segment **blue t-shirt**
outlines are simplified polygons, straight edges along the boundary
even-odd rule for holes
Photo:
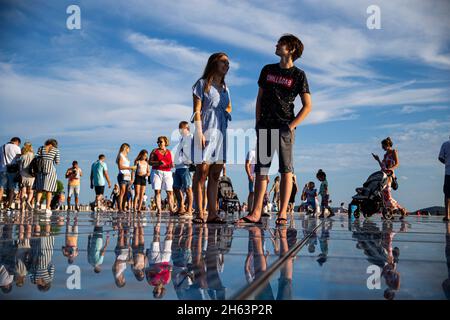
[[[97,160],[97,161],[93,163],[91,169],[93,177],[93,182],[94,186],[105,186],[105,178],[104,171],[107,171],[107,164],[99,160]]]

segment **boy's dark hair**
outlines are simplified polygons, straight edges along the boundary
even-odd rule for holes
[[[186,127],[189,127],[189,123],[186,121],[181,121],[179,124],[179,129]]]
[[[102,159],[106,157],[105,156],[104,154],[100,154],[98,157],[99,161],[100,160]]]
[[[279,43],[284,44],[285,44],[290,51],[294,50],[293,54],[292,55],[292,60],[294,61],[301,57],[302,54],[304,49],[304,46],[300,39],[295,36],[291,34],[284,34],[278,41]]]
[[[72,163],[72,165],[78,164],[78,161],[74,160]]]
[[[21,143],[21,139],[18,137],[14,137],[13,138],[12,137],[10,141],[11,143],[18,142],[20,145]]]

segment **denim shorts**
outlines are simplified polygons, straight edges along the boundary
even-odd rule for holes
[[[128,186],[131,185],[131,181],[129,180],[124,180],[124,175],[121,173],[119,173],[117,177],[117,179],[119,186],[124,185]]]
[[[13,190],[17,187],[18,183],[14,181],[15,177],[16,177],[16,173],[9,173],[6,171],[2,172],[0,172],[0,188],[4,189],[5,190]]]
[[[249,180],[248,184],[249,192],[250,193],[254,192],[254,180],[252,181]]]
[[[191,188],[192,188],[192,178],[191,173],[188,168],[179,168],[175,170],[173,185],[174,190],[175,189],[184,190]]]

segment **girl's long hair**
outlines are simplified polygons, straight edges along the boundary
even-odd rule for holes
[[[23,155],[30,152],[33,153],[33,150],[31,142],[25,142],[23,147],[21,151],[22,156]]]
[[[138,161],[143,160],[147,160],[146,153],[148,156],[148,151],[144,149],[142,150],[141,150],[135,160],[134,159],[134,164],[136,165]]]
[[[223,57],[228,57],[227,53],[219,52],[213,54],[209,57],[208,61],[201,78],[205,80],[205,85],[204,90],[205,92],[209,92],[213,78],[218,68],[218,64],[219,60]],[[224,74],[220,82],[222,86],[225,86],[225,76]]]
[[[126,147],[130,148],[129,144],[127,143],[123,143],[120,148],[116,158],[116,164],[119,164],[120,156],[120,154],[124,151]]]

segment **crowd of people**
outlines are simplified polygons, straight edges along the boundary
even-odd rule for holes
[[[210,55],[202,76],[193,86],[193,114],[191,120],[196,130],[191,134],[189,122],[182,120],[179,124],[181,140],[174,154],[168,149],[169,139],[165,136],[158,137],[157,146],[150,151],[143,149],[133,161],[128,158],[131,150],[130,144],[124,142],[120,147],[115,160],[119,172],[110,201],[104,197],[105,187],[112,187],[104,154],[100,154],[90,169],[90,185],[96,194],[93,209],[116,208],[120,212],[134,210],[139,213],[145,208],[146,187],[148,182],[154,191],[154,202],[158,216],[162,211],[162,191],[166,192],[168,209],[171,214],[192,216],[195,212],[193,222],[198,224],[209,223],[223,224],[227,222],[218,215],[218,185],[220,176],[225,167],[227,151],[227,129],[232,109],[230,91],[225,81],[230,65],[228,55],[221,52]],[[259,223],[272,194],[271,208],[278,213],[276,225],[286,225],[288,214],[294,211],[296,194],[300,189],[294,172],[293,153],[296,127],[302,123],[309,113],[312,105],[309,87],[305,72],[294,65],[294,61],[301,57],[303,50],[303,43],[294,35],[286,34],[277,41],[275,54],[280,58],[279,63],[266,65],[261,71],[258,81],[259,89],[256,101],[256,111],[255,126],[257,139],[256,148],[248,153],[245,163],[249,184],[249,193],[247,201],[248,214],[235,222],[239,224],[250,224]],[[6,208],[10,208],[14,200],[14,192],[20,180],[20,210],[39,210],[42,197],[46,198],[45,214],[51,214],[52,195],[57,191],[57,180],[56,167],[60,162],[58,143],[55,139],[49,139],[34,152],[32,144],[27,141],[20,150],[21,138],[14,137],[0,149],[0,200],[7,189]],[[316,176],[321,185],[318,192],[313,181],[308,182],[301,191],[302,208],[323,217],[327,211],[332,217],[327,177],[323,170],[319,170]],[[397,183],[394,171],[399,165],[399,158],[391,139],[387,138],[381,143],[385,153],[383,160],[373,154],[380,167],[388,176],[388,183],[383,192],[383,202],[386,207],[400,212],[404,217],[408,211],[394,200],[391,193],[392,185]],[[67,208],[74,196],[75,210],[79,210],[80,180],[84,173],[74,160],[71,168],[67,169],[65,176],[68,180]],[[267,191],[269,180],[268,174],[275,152],[279,155],[279,173],[271,189]],[[298,95],[301,99],[302,105],[298,114],[294,114],[294,101]],[[440,160],[448,165],[448,146],[441,153]],[[444,189],[448,206],[448,182],[447,177]],[[446,218],[450,217],[448,208]]]

